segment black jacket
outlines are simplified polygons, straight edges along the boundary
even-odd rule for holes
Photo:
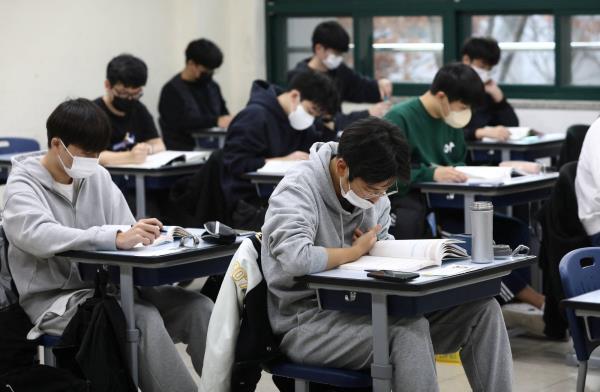
[[[305,130],[299,131],[292,128],[287,115],[276,98],[284,91],[279,88],[264,81],[259,80],[253,83],[249,101],[245,109],[238,113],[230,124],[224,148],[224,168],[222,178],[222,187],[227,204],[235,208],[237,201],[257,198],[255,187],[248,180],[241,178],[243,174],[257,170],[265,164],[265,159],[284,156],[298,150],[308,152],[312,144],[318,141],[329,141],[335,138],[335,132],[326,130],[317,130],[314,125]]]
[[[554,187],[550,198],[539,212],[538,216],[542,229],[542,240],[540,249],[539,262],[543,271],[544,283],[544,293],[546,297],[544,313],[545,333],[550,337],[562,338],[568,325],[563,314],[559,309],[559,303],[564,297],[558,266],[563,256],[572,250],[584,247],[590,246],[589,239],[578,217],[578,208],[574,185],[577,166],[577,162],[571,162],[564,165],[560,170],[559,177]]]
[[[346,126],[359,119],[365,118],[369,116],[368,110],[356,111],[346,114],[342,113],[341,102],[345,101],[355,103],[376,103],[381,101],[381,97],[378,84],[376,80],[360,75],[343,63],[337,69],[328,71],[326,74],[335,82],[340,98],[340,104],[334,117],[335,125],[336,129],[343,130]],[[303,72],[312,71],[308,65],[310,58],[298,62],[296,67],[288,72],[287,77],[289,83],[293,77],[299,73]]]
[[[204,83],[184,81],[178,73],[168,82],[162,88],[159,101],[159,111],[160,115],[159,122],[162,132],[162,136],[167,149],[186,151],[195,149],[195,142],[191,135],[191,131],[217,126],[218,117],[229,114],[226,104],[222,96],[219,85],[213,80]]]
[[[474,110],[471,120],[468,125],[464,128],[466,140],[475,140],[475,131],[480,128],[487,126],[493,126],[502,125],[508,127],[517,126],[519,125],[519,121],[514,110],[505,98],[500,102],[496,103],[489,94],[485,94],[485,96],[483,104]]]

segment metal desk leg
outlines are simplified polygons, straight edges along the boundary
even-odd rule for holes
[[[145,186],[145,177],[139,173],[135,175],[136,199],[136,215],[137,219],[145,218],[146,212]]]
[[[501,157],[502,161],[509,161],[511,158],[511,151],[508,149],[503,149],[505,148],[501,149]]]
[[[470,208],[475,200],[475,196],[472,194],[466,194],[463,196],[464,204],[464,233],[467,234],[471,234]]]
[[[221,137],[218,137],[218,147],[219,149],[223,149],[225,144],[225,139],[227,139],[223,136],[219,136]]]
[[[132,378],[136,386],[138,386],[138,352],[139,332],[135,326],[134,305],[133,269],[131,266],[120,266],[120,291],[121,305],[126,321],[126,328],[127,352]]]
[[[393,368],[389,361],[388,317],[387,308],[387,295],[378,293],[371,293],[372,305],[372,322],[373,344],[373,362],[371,366],[371,375],[373,379],[373,392],[389,392],[391,389]]]

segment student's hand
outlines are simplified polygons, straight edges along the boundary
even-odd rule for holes
[[[116,237],[116,245],[118,249],[125,250],[130,249],[140,243],[144,245],[152,244],[156,238],[160,237],[160,230],[163,226],[159,220],[154,218],[150,218],[146,219],[142,219],[135,224],[128,230],[124,232],[119,232]]]
[[[378,81],[378,85],[382,101],[383,100],[392,96],[392,82],[388,79],[383,78],[385,79],[379,79]]]
[[[481,139],[484,137],[489,137],[501,141],[505,141],[509,139],[511,134],[509,130],[505,127],[500,125],[501,126],[487,127],[481,128],[476,131],[476,138]]]
[[[353,236],[353,242],[352,247],[356,249],[358,258],[368,253],[377,241],[377,235],[382,228],[380,224],[375,225],[375,226],[365,233],[363,233],[357,237]],[[357,230],[360,231],[359,229],[356,229],[354,234],[357,235]]]
[[[498,103],[502,101],[504,98],[503,92],[502,91],[496,83],[495,81],[491,80],[484,84],[484,88],[486,93],[490,95],[494,101],[494,102]]]
[[[131,154],[133,163],[141,163],[145,162],[146,158],[148,155],[150,151],[150,147],[148,144],[144,143],[138,143],[131,149],[130,154]]]
[[[228,115],[226,115],[218,117],[217,124],[218,127],[223,128],[227,128],[229,125],[232,119],[232,116]]]
[[[371,116],[378,117],[383,117],[391,107],[391,103],[388,101],[383,101],[371,106],[368,110],[368,111]]]
[[[309,158],[309,154],[303,151],[295,151],[285,156],[277,159],[291,161],[304,160],[308,160]]]
[[[462,183],[467,181],[467,176],[463,173],[459,171],[452,167],[448,167],[440,166],[435,169],[434,173],[433,178],[435,182],[445,182]]]
[[[360,228],[357,227],[354,231],[353,234],[353,240],[352,238],[353,243],[360,237],[364,234],[360,229]]]

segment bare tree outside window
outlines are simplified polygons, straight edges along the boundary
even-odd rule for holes
[[[550,85],[554,83],[555,73],[555,67],[554,52],[555,48],[554,35],[554,17],[550,15],[478,15],[472,17],[472,36],[491,36],[497,40],[502,50],[502,56],[499,64],[495,69],[495,79],[499,82],[505,84],[533,84]]]
[[[600,85],[600,15],[578,15],[571,17],[571,38],[570,42],[571,56],[571,84],[588,86],[591,85]]]
[[[442,66],[443,62],[442,17],[438,16],[401,16],[397,17],[373,17],[373,41],[375,78],[387,78],[396,83],[430,83],[438,69]]]

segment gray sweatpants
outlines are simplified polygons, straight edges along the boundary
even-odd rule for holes
[[[172,286],[162,286],[149,288],[139,288],[135,301],[134,310],[137,328],[140,332],[140,338],[138,354],[140,387],[143,392],[197,392],[197,386],[180,356],[174,344],[181,342],[187,344],[187,352],[198,375],[201,375],[209,320],[213,307],[213,301],[199,293]],[[69,301],[68,309],[64,316],[45,321],[40,327],[47,333],[60,335],[77,309],[78,302],[83,302],[86,298],[78,298],[78,301]]]
[[[512,357],[506,329],[498,302],[492,299],[473,302],[416,318],[390,318],[389,334],[390,344],[390,360],[393,366],[393,392],[408,391],[438,391],[434,353],[445,354],[460,351],[461,360],[470,384],[473,391],[512,391]],[[286,355],[293,361],[298,363],[354,369],[368,369],[373,360],[371,323],[370,316],[357,316],[335,311],[324,311],[316,309],[298,315],[298,325],[284,336],[281,347]]]

